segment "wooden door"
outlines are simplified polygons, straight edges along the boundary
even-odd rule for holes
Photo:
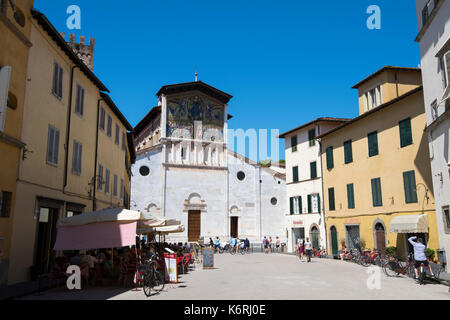
[[[380,224],[377,224],[375,228],[376,230],[376,247],[384,256],[385,248],[386,248],[385,233],[384,227]]]
[[[331,233],[331,238],[332,254],[334,255],[338,255],[338,242],[337,231],[335,227],[333,226],[330,231]]]
[[[230,233],[231,237],[238,238],[238,217],[231,217],[231,228]]]
[[[195,242],[199,240],[200,239],[201,229],[201,212],[199,211],[189,211],[188,216],[188,241],[191,242]]]

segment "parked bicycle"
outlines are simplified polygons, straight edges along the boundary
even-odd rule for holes
[[[159,266],[157,258],[157,255],[153,255],[150,259],[145,262],[140,268],[140,273],[142,286],[144,293],[148,298],[150,297],[152,289],[158,293],[164,290],[165,284],[165,275],[158,270]]]
[[[414,276],[414,259],[413,254],[410,254],[407,259],[407,261],[403,261],[397,257],[391,257],[393,256],[388,257],[388,259],[387,263],[383,266],[383,270],[387,276],[391,277],[395,277],[400,275],[401,274],[403,275]]]

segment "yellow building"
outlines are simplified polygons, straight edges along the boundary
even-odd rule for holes
[[[32,17],[27,21],[31,25],[30,34],[31,47],[29,54],[21,140],[28,146],[20,163],[17,186],[16,205],[14,209],[12,240],[8,278],[8,285],[35,279],[40,274],[48,272],[56,253],[52,251],[56,235],[56,224],[58,219],[108,207],[122,207],[129,208],[130,178],[130,167],[135,158],[134,147],[128,133],[132,128],[108,95],[108,90],[92,71],[78,56],[42,13],[32,9]]]
[[[25,94],[28,51],[31,46],[30,37],[31,24],[29,23],[30,11],[33,5],[33,0],[20,0],[13,2],[14,8],[7,0],[0,0],[0,132],[0,287],[7,284],[7,272],[10,261],[10,253],[12,226],[14,216],[16,193],[16,183],[19,164],[19,160],[25,147],[25,143],[21,140],[21,127]]]
[[[432,249],[439,249],[439,244],[431,178],[430,159],[426,136],[424,129],[426,125],[424,103],[420,69],[410,68],[385,67],[357,84],[353,87],[359,90],[359,116],[320,136],[321,147],[325,212],[329,254],[336,255],[344,243],[349,248],[353,248],[360,244],[367,248],[374,248],[382,250],[389,246],[395,246],[399,255],[406,256],[411,250],[407,238],[411,235],[420,235]]]

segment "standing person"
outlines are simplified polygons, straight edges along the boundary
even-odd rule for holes
[[[427,266],[431,276],[431,277],[435,278],[435,276],[430,266],[426,257],[425,252],[426,247],[423,243],[423,239],[422,238],[418,238],[418,240],[416,236],[412,236],[408,240],[414,248],[414,259],[415,279],[418,283],[419,279],[418,269],[422,263],[426,268]],[[413,240],[417,239],[417,242],[413,241]]]
[[[276,240],[276,250],[279,254],[280,253],[280,249],[281,241],[277,235]]]
[[[214,247],[214,243],[212,239],[213,238],[209,238],[209,245],[211,248]]]
[[[310,262],[311,262],[311,258],[312,244],[309,240],[308,236],[306,239],[306,242],[304,243],[305,247],[305,252],[307,257],[307,261]]]
[[[267,236],[264,236],[263,241],[264,253],[267,253],[267,245],[268,241],[266,237]]]
[[[302,243],[299,243],[298,248],[299,260],[301,260],[302,262],[303,258],[303,252],[304,254],[303,250],[303,246]]]
[[[244,249],[248,252],[249,252],[250,242],[247,237],[244,241]]]
[[[273,243],[272,237],[269,237],[269,247],[270,253],[272,253],[272,249]]]

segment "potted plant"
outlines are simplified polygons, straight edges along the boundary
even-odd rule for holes
[[[432,262],[434,261],[435,251],[429,248],[426,248],[425,250],[425,254],[428,260],[428,261]]]
[[[388,256],[390,260],[393,260],[393,257],[396,256],[397,252],[397,248],[393,246],[388,246],[390,247],[386,247],[385,252],[386,256]]]

